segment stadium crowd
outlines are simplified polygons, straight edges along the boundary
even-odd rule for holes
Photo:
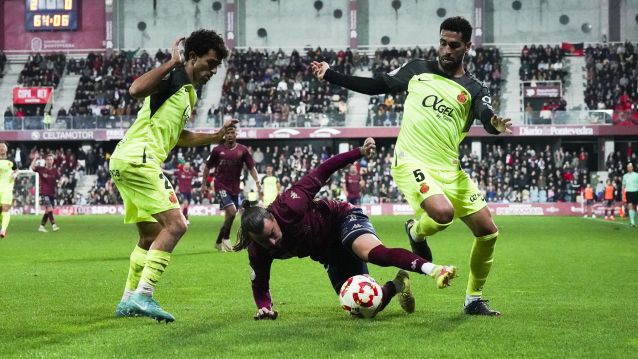
[[[122,51],[105,54],[90,53],[85,59],[70,59],[66,68],[68,73],[80,75],[80,79],[73,104],[70,109],[57,116],[88,116],[86,126],[93,127],[94,116],[128,116],[135,115],[141,107],[144,102],[130,96],[128,90],[133,81],[144,73],[165,61],[171,56],[166,51],[158,50],[154,57],[143,51],[137,56],[138,49],[133,51]],[[75,127],[83,128],[81,124]]]
[[[564,54],[559,45],[552,47],[549,45],[544,46],[533,44],[529,46],[525,45],[521,51],[521,66],[519,70],[519,76],[522,81],[544,81],[557,80],[564,81],[568,73],[565,68],[564,59]]]
[[[27,87],[43,87],[50,86],[56,88],[59,84],[60,80],[63,75],[66,62],[66,56],[62,54],[51,54],[43,55],[39,53],[34,53],[36,54],[30,55],[25,65],[18,78],[18,84]]]
[[[584,95],[588,109],[615,109],[613,121],[617,123],[638,123],[638,55],[636,51],[636,44],[628,41],[624,43],[588,45],[585,50],[586,60],[587,84]]]
[[[481,159],[464,143],[460,148],[460,160],[462,168],[478,183],[488,202],[510,203],[576,202],[588,183],[592,183],[598,195],[602,193],[603,182],[593,184],[590,172],[589,153],[582,148],[578,151],[567,151],[561,148],[552,150],[549,145],[539,146],[509,143],[505,145],[495,144],[484,144]],[[121,204],[121,199],[108,171],[109,152],[100,145],[85,145],[79,148],[43,148],[39,146],[10,148],[9,158],[14,158],[19,169],[27,169],[36,151],[42,159],[48,153],[54,154],[54,165],[60,172],[56,193],[58,204],[95,204]],[[249,146],[258,173],[265,173],[267,166],[273,166],[273,173],[279,180],[283,191],[322,161],[336,153],[330,148],[324,146],[320,148],[308,144],[304,145]],[[394,145],[379,145],[377,156],[371,159],[362,159],[353,166],[360,178],[360,204],[391,203],[404,203],[403,198],[392,178],[390,171]],[[191,193],[193,204],[209,204],[215,201],[214,193],[201,194],[201,172],[210,151],[209,147],[177,148],[163,166],[178,193],[178,182],[174,172],[188,162],[197,174],[192,180]],[[606,160],[606,166],[615,188],[617,200],[621,200],[621,181],[628,162],[638,165],[638,160],[630,145],[626,154],[612,153]],[[351,169],[347,168],[334,174],[320,192],[321,197],[346,200],[346,173]],[[29,177],[19,177],[16,187],[16,199],[24,198],[30,204],[34,193],[33,185]],[[74,192],[78,181],[84,174],[96,175],[96,180],[87,194]],[[256,189],[245,168],[242,176],[244,195]],[[209,176],[207,182],[212,186],[213,177]]]
[[[347,108],[347,90],[316,79],[313,75],[309,65],[313,61],[326,61],[337,71],[348,74],[352,74],[354,67],[365,63],[365,58],[348,49],[338,51],[319,48],[309,49],[302,54],[295,49],[288,55],[281,50],[275,51],[249,49],[245,50],[233,50],[229,56],[226,76],[223,86],[223,96],[217,109],[211,109],[208,114],[212,119],[220,115],[240,117],[242,126],[264,126],[275,127],[292,125],[325,125],[329,121],[338,125],[344,125]]]
[[[500,105],[501,81],[501,56],[498,48],[476,48],[472,47],[465,58],[465,65],[466,71],[485,84],[489,89],[492,96],[493,107],[498,111]],[[376,51],[370,68],[374,77],[378,77],[385,73],[393,71],[409,61],[415,59],[435,60],[437,56],[436,48],[423,49],[416,47],[405,49],[382,49]],[[402,115],[406,92],[401,93],[370,96],[368,124],[375,126],[398,126]]]

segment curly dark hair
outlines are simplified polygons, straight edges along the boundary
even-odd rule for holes
[[[202,56],[212,49],[214,50],[219,57],[219,61],[228,57],[228,51],[222,37],[213,30],[200,29],[191,33],[191,35],[185,40],[184,47],[184,52],[186,57],[190,52],[194,52],[198,56]]]
[[[440,26],[440,32],[444,30],[456,32],[460,33],[463,41],[467,43],[471,41],[471,37],[473,28],[469,21],[463,17],[459,16],[447,18],[443,21]]]

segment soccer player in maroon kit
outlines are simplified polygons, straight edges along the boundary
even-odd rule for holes
[[[374,139],[368,138],[362,147],[335,156],[327,160],[284,192],[267,208],[255,206],[246,208],[241,220],[241,225],[234,250],[238,251],[247,247],[251,269],[252,291],[257,307],[256,319],[277,319],[277,312],[272,309],[272,300],[269,290],[270,270],[273,260],[307,256],[323,264],[335,291],[339,293],[342,284],[351,276],[368,273],[366,261],[381,266],[394,266],[401,269],[394,280],[388,282],[382,287],[383,295],[378,311],[382,311],[398,292],[401,306],[408,313],[414,312],[414,302],[409,285],[409,278],[406,271],[428,274],[434,278],[439,288],[445,288],[456,275],[456,267],[436,265],[403,248],[387,248],[380,241],[368,218],[361,210],[348,203],[331,200],[314,200],[315,195],[334,172],[359,159],[364,155],[371,156],[376,150]]]
[[[207,183],[208,176],[211,171],[214,175],[214,191],[221,208],[225,213],[225,219],[217,237],[215,246],[218,251],[232,251],[232,246],[229,240],[233,222],[239,207],[240,180],[241,174],[244,164],[248,167],[250,173],[256,184],[258,192],[261,192],[261,185],[259,181],[252,156],[246,147],[236,142],[236,127],[229,127],[225,132],[224,142],[213,148],[206,162],[202,176],[202,193],[206,194],[208,190]]]
[[[45,159],[45,166],[37,166],[36,163],[39,157],[38,152],[34,152],[34,157],[30,166],[31,170],[38,173],[39,177],[39,184],[41,205],[45,207],[45,212],[42,218],[39,228],[39,232],[47,232],[45,227],[47,220],[51,222],[53,232],[54,231],[58,231],[59,227],[56,225],[53,213],[53,207],[55,204],[55,188],[56,182],[60,175],[57,169],[53,167],[54,160],[53,155],[48,154]]]
[[[348,203],[355,205],[360,205],[361,197],[361,177],[357,170],[356,165],[351,165],[348,172],[345,176],[345,182],[344,187]]]
[[[191,190],[192,192],[192,179],[197,175],[196,171],[191,168],[190,163],[186,162],[179,168],[173,174],[178,177],[178,182],[179,192],[181,197],[182,203],[182,212],[188,223],[188,209],[190,202],[192,199]]]

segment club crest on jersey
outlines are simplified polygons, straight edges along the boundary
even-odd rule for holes
[[[169,201],[174,204],[177,203],[178,200],[174,192],[171,191],[169,194]]]
[[[429,190],[429,185],[428,187],[427,183],[421,183],[420,188],[420,192],[423,194],[427,193]]]
[[[465,104],[467,101],[467,94],[463,91],[457,95],[457,101],[461,104]]]

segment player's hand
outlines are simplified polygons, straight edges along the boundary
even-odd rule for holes
[[[268,319],[273,320],[277,319],[278,313],[278,312],[265,307],[264,307],[260,309],[259,309],[253,317],[256,320],[266,320]]]
[[[262,192],[262,185],[258,182],[256,182],[256,184],[257,192],[260,193]]]
[[[170,60],[173,64],[175,66],[182,64],[184,64],[186,60],[183,52],[181,52],[180,43],[186,39],[183,37],[179,37],[174,41],[172,45],[171,56],[171,60]]]
[[[239,121],[236,119],[230,119],[225,121],[222,127],[222,131],[225,133],[226,132],[228,128],[235,126]]]
[[[362,155],[366,157],[371,158],[376,154],[376,144],[374,140],[374,139],[369,137],[365,140],[364,144],[360,149]]]
[[[201,188],[201,192],[203,196],[206,196],[208,193],[208,189],[206,185],[202,185]]]
[[[329,68],[329,65],[325,62],[321,62],[313,61],[311,64],[312,71],[316,78],[320,79],[318,80],[323,80],[325,73]]]
[[[509,118],[503,118],[497,115],[495,115],[491,118],[490,122],[500,133],[504,132],[508,134],[512,134],[512,130],[509,128],[512,126],[511,119]]]

